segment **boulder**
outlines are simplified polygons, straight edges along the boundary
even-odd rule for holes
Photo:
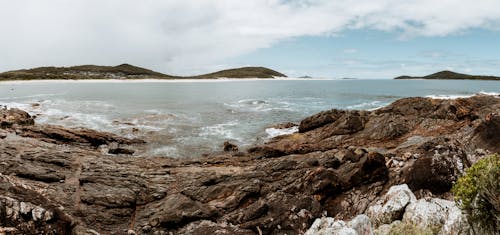
[[[398,185],[392,186],[389,190],[376,204],[372,206],[367,210],[367,214],[372,220],[376,224],[389,224],[396,220],[402,220],[405,209],[410,203],[414,203],[416,200],[415,196],[405,183],[402,185]]]
[[[0,107],[0,128],[4,128],[11,127],[16,124],[19,125],[34,125],[34,118],[26,112],[22,110],[15,108],[8,109],[5,107]]]
[[[408,205],[403,216],[403,223],[411,223],[421,228],[426,228],[437,229],[442,234],[467,234],[469,230],[469,226],[465,217],[453,201],[436,198],[432,198],[428,199],[421,199]]]
[[[225,141],[223,144],[223,151],[228,152],[234,152],[238,151],[238,146],[235,144],[228,142],[230,141]]]
[[[305,235],[373,235],[373,231],[371,223],[367,215],[362,214],[357,216],[347,223],[341,220],[336,220],[330,217],[324,217],[316,219],[310,228],[306,231]]]

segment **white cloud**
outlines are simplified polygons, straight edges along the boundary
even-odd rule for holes
[[[472,28],[500,29],[500,0],[465,1],[461,0],[339,0],[335,1],[323,0],[313,1],[295,0],[259,0],[245,1],[223,0],[141,0],[4,0],[0,0],[0,70],[48,65],[101,64],[117,64],[125,62],[148,67],[164,72],[180,74],[193,74],[210,70],[226,59],[262,48],[269,47],[275,43],[291,37],[310,35],[329,35],[348,29],[373,29],[399,32],[404,37],[429,36],[441,36],[460,33]]]

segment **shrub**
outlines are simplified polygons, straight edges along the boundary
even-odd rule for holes
[[[454,193],[458,206],[466,213],[470,223],[473,227],[480,228],[482,232],[495,231],[500,231],[500,197],[499,199],[500,182],[498,181],[500,173],[500,158],[496,153],[480,160],[471,166],[462,177],[459,178],[452,188],[452,192]]]
[[[433,235],[438,233],[439,229],[437,226],[436,228],[432,227],[422,228],[412,223],[399,223],[399,224],[392,226],[388,234],[389,235],[400,235],[404,234],[407,235]]]

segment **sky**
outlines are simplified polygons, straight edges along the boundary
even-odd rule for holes
[[[500,75],[500,0],[276,0],[94,0],[0,0],[0,71],[46,66],[68,66],[85,64],[112,65],[127,63],[174,75],[194,75],[233,67],[252,66],[265,66],[279,71],[293,77],[306,76],[336,78],[390,78],[401,75],[424,75],[443,70],[451,70],[464,73],[490,75]]]

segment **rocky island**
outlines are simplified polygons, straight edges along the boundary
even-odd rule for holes
[[[132,155],[145,141],[87,129],[70,129],[63,127],[36,123],[36,119],[20,109],[0,109],[0,231],[7,234],[297,234],[402,234],[408,226],[421,234],[487,234],[488,230],[479,230],[468,222],[468,218],[457,206],[450,191],[457,180],[473,164],[500,151],[500,96],[479,95],[474,97],[449,100],[425,98],[405,98],[373,111],[350,111],[333,109],[310,116],[299,122],[298,133],[276,137],[264,144],[255,146],[242,153],[235,145],[225,151],[187,160]],[[499,229],[498,217],[488,218],[493,229]],[[499,208],[497,203],[491,210],[498,215]]]
[[[147,69],[127,64],[123,64],[116,66],[105,66],[87,65],[67,67],[42,67],[30,69],[26,69],[11,71],[0,73],[0,81],[19,80],[77,80],[100,79],[206,79],[229,78],[265,78],[286,77],[286,75],[270,69],[262,67],[246,67],[224,70],[212,73],[194,76],[177,76],[164,74]]]
[[[493,76],[471,75],[458,73],[450,71],[442,71],[429,75],[420,77],[416,76],[400,76],[393,79],[425,79],[444,80],[500,80],[500,77]]]

